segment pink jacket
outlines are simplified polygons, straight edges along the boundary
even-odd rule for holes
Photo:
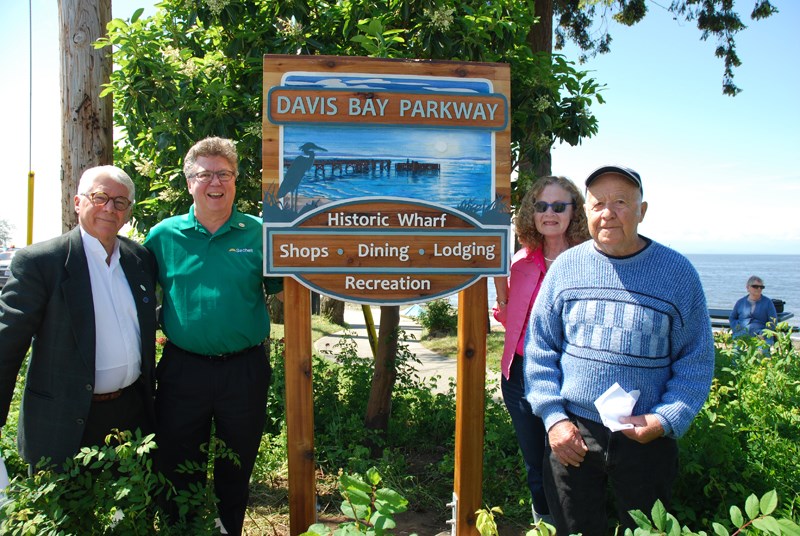
[[[521,337],[523,337],[527,328],[528,320],[534,301],[538,293],[546,269],[542,249],[538,248],[532,252],[526,248],[522,248],[513,255],[508,284],[509,288],[508,297],[508,302],[504,310],[493,308],[493,315],[505,328],[504,348],[501,363],[501,373],[508,379],[513,358]]]

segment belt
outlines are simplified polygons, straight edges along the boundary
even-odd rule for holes
[[[92,394],[92,402],[105,402],[114,400],[118,398],[122,395],[124,391],[132,387],[135,383],[127,387],[118,390],[113,392],[96,394]]]
[[[166,343],[172,346],[179,351],[189,356],[199,359],[216,362],[222,362],[229,361],[255,350],[263,347],[263,343],[234,352],[222,354],[206,355],[192,352],[179,347],[170,342]]]

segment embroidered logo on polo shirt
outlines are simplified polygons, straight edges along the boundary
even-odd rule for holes
[[[230,247],[229,252],[238,253],[253,253],[255,249],[251,248],[231,248]]]

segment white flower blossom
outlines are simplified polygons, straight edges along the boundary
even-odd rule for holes
[[[431,22],[431,25],[440,30],[445,31],[450,27],[454,19],[455,8],[451,7],[441,9],[433,10],[425,8],[424,12],[425,16],[429,18]]]
[[[296,21],[293,16],[289,19],[280,17],[277,20],[276,27],[279,34],[286,38],[292,39],[301,36],[303,33],[303,26]]]
[[[552,105],[551,101],[545,96],[540,96],[537,100],[535,104],[535,109],[539,112],[544,112],[549,109]]]
[[[218,16],[222,11],[230,2],[230,0],[204,0],[207,6],[214,16]]]

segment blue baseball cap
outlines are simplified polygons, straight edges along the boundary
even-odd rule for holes
[[[638,172],[626,167],[613,165],[608,165],[599,168],[592,172],[585,180],[585,186],[588,188],[593,181],[600,176],[607,173],[615,173],[621,175],[626,178],[635,183],[643,195],[643,188],[641,178]]]

